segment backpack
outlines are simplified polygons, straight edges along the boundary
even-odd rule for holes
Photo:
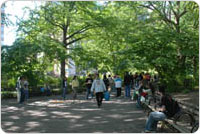
[[[180,107],[177,101],[174,100],[170,95],[166,95],[166,100],[167,98],[166,103],[167,101],[166,107],[167,113],[169,117],[173,117],[174,115],[180,111]]]

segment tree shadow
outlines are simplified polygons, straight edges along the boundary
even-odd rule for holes
[[[63,101],[63,103],[48,103],[52,100],[56,100],[55,95],[54,97],[42,98],[35,100],[30,100],[28,104],[22,105],[17,104],[10,101],[4,102],[2,103],[1,116],[2,117],[1,124],[2,129],[6,132],[17,132],[21,133],[32,132],[60,133],[91,133],[95,132],[110,133],[116,132],[125,133],[140,133],[144,128],[146,117],[142,110],[138,110],[135,106],[135,102],[133,102],[127,99],[121,99],[111,98],[111,101],[104,101],[102,107],[98,108],[95,100],[84,100],[84,96],[80,96],[79,99],[74,102],[70,99]]]

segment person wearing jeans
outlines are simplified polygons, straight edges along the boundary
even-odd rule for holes
[[[20,79],[20,99],[19,103],[22,104],[23,103],[25,99],[24,86],[24,78],[23,75]]]
[[[130,85],[125,85],[125,94],[126,92],[125,96],[127,97],[130,97]]]
[[[159,121],[161,121],[167,118],[165,114],[162,112],[157,111],[155,112],[151,112],[147,121],[146,124],[145,128],[146,132],[149,131],[156,131],[157,127],[158,120]]]
[[[91,92],[90,91],[92,84],[93,80],[90,74],[89,73],[88,77],[85,82],[86,84],[87,91],[86,94],[86,99],[88,99],[89,95],[90,93],[92,98],[93,98],[93,93]]]
[[[169,100],[166,94],[165,93],[165,86],[159,86],[159,89],[158,94],[160,94],[161,98],[160,108],[156,109],[156,111],[155,112],[151,112],[147,120],[145,127],[145,132],[149,132],[156,131],[158,121],[161,121],[167,118],[172,117],[176,114],[174,113],[172,113],[171,108],[172,110],[172,105]],[[175,111],[177,112],[180,110],[178,109]]]
[[[93,81],[91,89],[91,92],[95,91],[96,95],[96,97],[98,108],[100,108],[102,104],[103,96],[103,92],[106,91],[106,87],[103,81],[103,79],[102,81],[99,77],[99,74],[96,74],[96,79]]]
[[[117,77],[115,80],[115,87],[117,91],[117,96],[116,97],[122,96],[121,95],[121,93],[122,81],[121,79],[118,74]]]
[[[125,96],[128,97],[130,97],[130,90],[131,86],[130,88],[131,82],[131,77],[128,73],[127,71],[124,77],[125,93]]]

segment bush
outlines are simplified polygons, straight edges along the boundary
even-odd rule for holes
[[[60,86],[61,83],[61,79],[59,78],[50,76],[46,76],[44,81],[44,85],[46,83],[52,85]]]
[[[2,99],[11,98],[16,98],[17,96],[17,92],[15,91],[1,91],[1,97]]]
[[[190,90],[186,89],[182,91],[184,92],[182,93],[186,93],[185,94],[190,92]]]
[[[2,89],[13,90],[15,89],[16,82],[17,81],[13,78],[9,79],[2,79],[1,82],[1,87]]]

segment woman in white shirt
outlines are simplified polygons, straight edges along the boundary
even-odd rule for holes
[[[99,109],[102,104],[103,96],[103,92],[106,91],[106,88],[104,83],[103,80],[102,81],[99,77],[99,74],[96,74],[96,79],[93,81],[91,89],[91,91],[92,93],[94,89],[96,96],[96,98],[98,107]]]

